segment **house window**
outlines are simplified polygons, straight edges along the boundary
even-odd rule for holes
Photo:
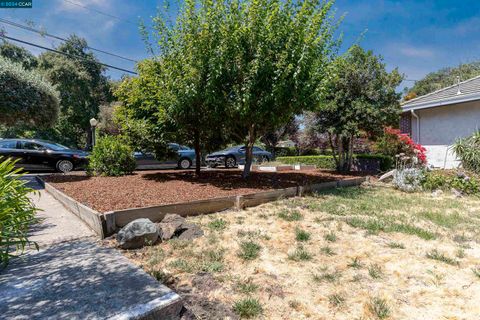
[[[400,129],[401,133],[405,133],[410,135],[410,137],[412,133],[411,126],[411,113],[409,112],[406,112],[402,113],[400,121]]]

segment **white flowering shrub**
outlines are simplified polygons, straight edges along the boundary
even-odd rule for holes
[[[393,181],[394,186],[400,190],[406,192],[411,192],[420,191],[422,188],[422,183],[424,179],[424,170],[420,168],[411,167],[413,168],[400,168],[395,171]]]

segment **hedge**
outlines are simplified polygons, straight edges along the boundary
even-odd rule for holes
[[[60,99],[56,88],[35,71],[23,69],[21,65],[10,61],[0,57],[0,123],[10,126],[23,121],[33,126],[48,127],[54,124],[58,116]]]
[[[332,155],[319,155],[317,156],[306,156],[284,157],[277,157],[276,160],[283,163],[288,164],[301,164],[316,165],[317,168],[324,169],[335,169],[336,165]],[[385,171],[389,170],[393,165],[393,159],[388,156],[377,154],[356,154],[353,158],[360,159],[378,159],[380,162],[380,170]]]

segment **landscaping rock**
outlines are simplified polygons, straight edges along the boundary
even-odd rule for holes
[[[198,238],[204,235],[204,233],[202,229],[195,224],[191,223],[184,223],[180,228],[180,234],[178,235],[178,239],[187,240],[192,240],[196,238]]]
[[[176,214],[167,214],[157,226],[161,234],[161,239],[163,240],[167,240],[171,239],[184,223],[186,222],[184,218]]]
[[[451,192],[453,193],[456,198],[460,198],[463,197],[463,193],[460,191],[454,188],[451,188]]]
[[[141,218],[130,222],[118,232],[116,239],[120,248],[125,249],[134,249],[143,247],[145,245],[151,245],[156,242],[159,236],[159,231],[154,223],[150,220],[145,218]]]
[[[378,180],[378,181],[383,182],[387,182],[393,180],[394,175],[396,171],[395,169],[392,170],[382,175]]]
[[[437,197],[443,194],[443,191],[441,189],[437,189],[433,191],[431,195],[433,196],[431,197]]]
[[[174,237],[185,240],[191,240],[203,236],[204,232],[196,225],[192,223],[186,222],[185,218],[182,217],[176,214],[167,214],[161,222],[157,224],[157,226],[161,234],[162,240],[168,240]]]

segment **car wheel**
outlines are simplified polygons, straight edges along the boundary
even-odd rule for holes
[[[72,162],[68,160],[61,160],[57,162],[56,167],[58,171],[65,173],[67,173],[73,170],[74,166]]]
[[[187,169],[191,167],[192,165],[192,161],[190,159],[186,158],[182,158],[182,160],[181,158],[178,164],[178,167],[181,169]]]
[[[261,162],[263,163],[271,161],[270,160],[268,156],[263,155],[261,158]]]
[[[228,168],[234,168],[236,165],[236,159],[232,156],[227,156],[225,160],[225,167]]]

